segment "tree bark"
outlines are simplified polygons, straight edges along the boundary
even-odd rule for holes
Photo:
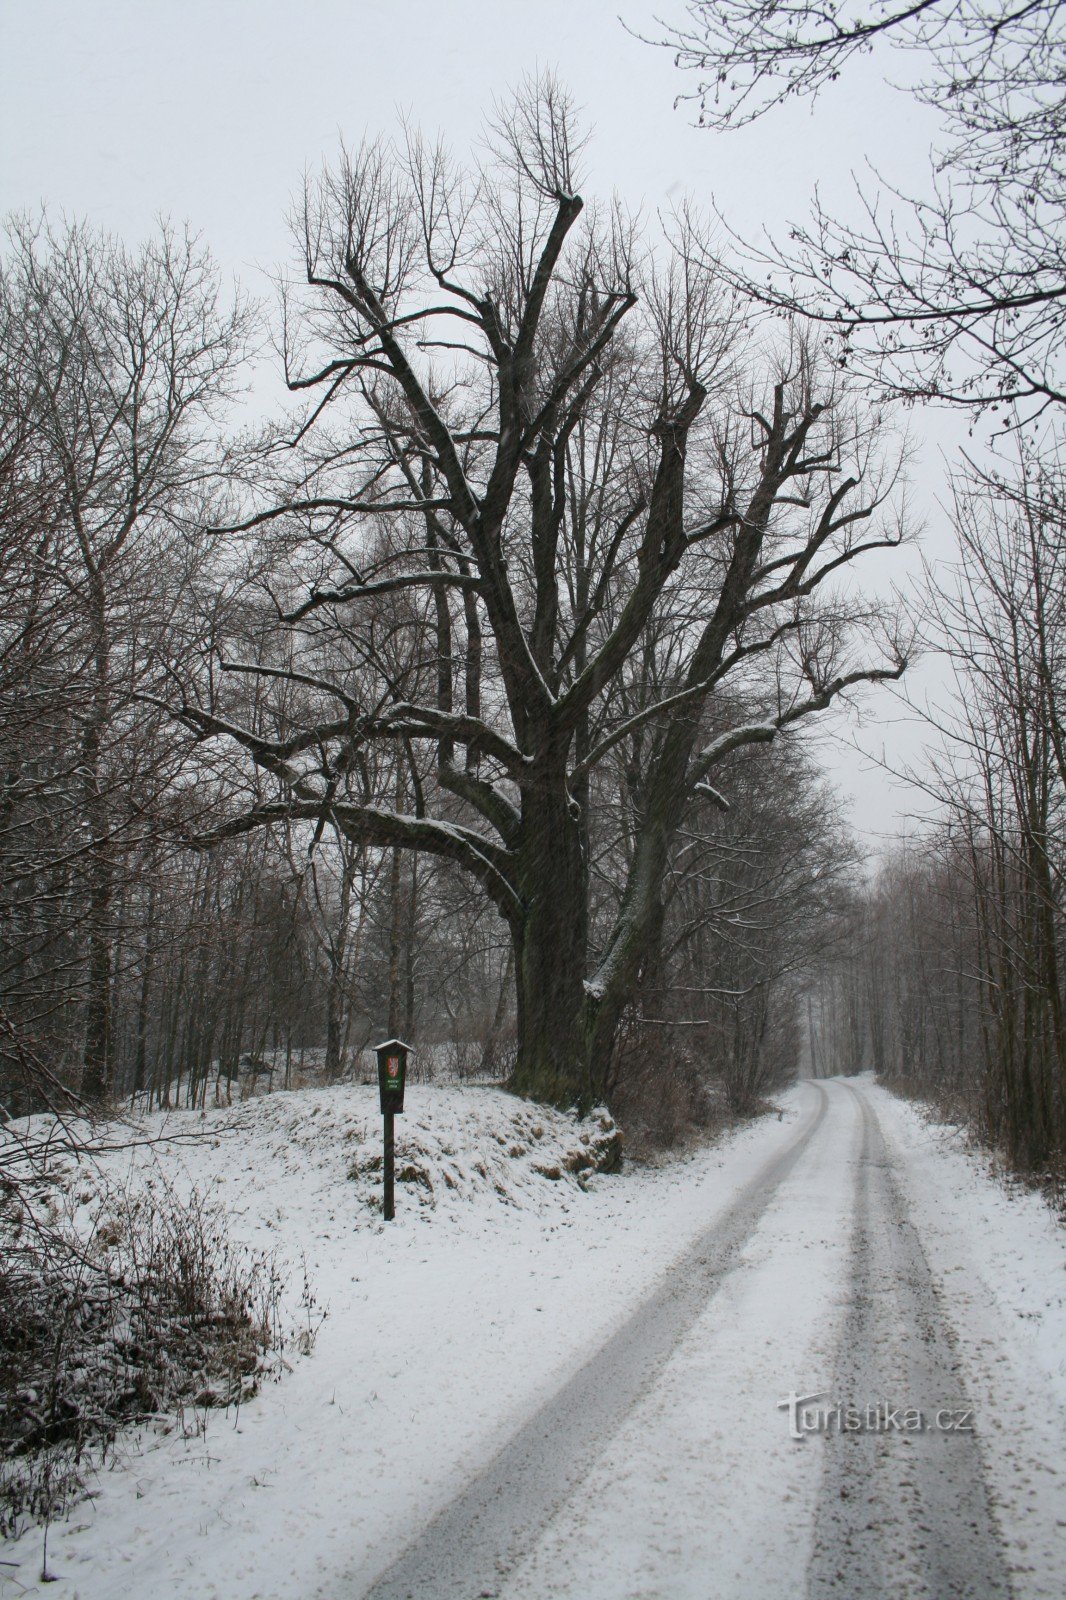
[[[595,1094],[597,1068],[590,1051],[591,1008],[584,984],[587,955],[588,870],[577,817],[565,797],[565,785],[550,785],[526,799],[516,875],[525,915],[512,923],[518,1020],[518,1053],[511,1086],[522,1095],[560,1105],[586,1105]]]
[[[89,843],[87,927],[88,949],[85,1036],[81,1089],[86,1099],[99,1102],[110,1093],[113,1043],[112,992],[112,936],[111,919],[114,879],[106,787],[102,770],[104,731],[107,725],[110,694],[110,655],[106,611],[106,596],[102,577],[97,570],[90,570],[89,603],[94,635],[94,675],[93,694],[82,747],[86,816]]]

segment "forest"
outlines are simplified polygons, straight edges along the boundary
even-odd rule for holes
[[[92,1600],[156,1594],[626,1596],[1048,1595],[1066,1593],[1056,1468],[1066,1430],[1062,1219],[1066,1205],[1066,490],[1064,7],[1058,0],[679,0],[663,21],[601,5],[251,4],[89,8],[46,0],[4,15],[12,47],[0,118],[25,174],[0,178],[0,1541],[0,1600],[40,1579]]]
[[[504,1080],[519,1093],[585,1110],[600,1102],[667,1142],[721,1104],[742,1112],[799,1070],[876,1071],[950,1103],[1024,1168],[1054,1165],[1065,1134],[1061,886],[1063,601],[1055,220],[1060,146],[1041,109],[1046,72],[1034,7],[1028,60],[989,48],[977,10],[949,43],[919,34],[933,67],[921,95],[948,116],[941,211],[915,206],[917,236],[904,248],[872,204],[861,227],[819,213],[780,258],[729,251],[693,209],[641,225],[615,200],[583,195],[581,117],[551,75],[531,79],[492,110],[477,163],[464,163],[412,127],[348,148],[303,184],[273,305],[227,288],[200,237],[168,222],[139,244],[43,212],[10,220],[0,282],[0,850],[0,1100],[9,1118],[49,1106],[219,1104],[268,1088],[357,1076],[376,1037],[404,1036],[425,1073]],[[930,803],[921,829],[871,871],[805,735],[830,709],[906,683],[907,666],[934,653],[951,685],[927,719],[927,760],[907,776]],[[814,93],[863,40],[814,41],[805,55],[743,28],[746,6],[696,7],[670,44],[709,128],[769,115],[783,92]],[[912,541],[903,405],[958,407],[994,428],[993,446],[954,465],[949,516],[958,553],[905,592],[864,582],[864,558]],[[731,99],[701,79],[715,50],[733,73]],[[988,227],[975,244],[958,219],[963,195]]]

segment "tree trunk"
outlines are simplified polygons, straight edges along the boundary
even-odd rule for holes
[[[336,927],[326,940],[329,971],[327,994],[325,1077],[327,1082],[333,1083],[339,1078],[343,1064],[343,1047],[346,1036],[347,988],[347,959],[353,883],[358,856],[343,837],[338,837],[341,867]]]
[[[418,855],[416,851],[411,856],[409,867],[409,881],[405,896],[403,983],[404,999],[402,1039],[411,1044],[415,1039],[416,993],[417,922],[418,916]]]
[[[104,587],[98,572],[90,571],[89,602],[94,632],[94,680],[92,701],[82,745],[86,816],[89,843],[87,927],[88,947],[86,1020],[81,1090],[87,1100],[99,1102],[110,1093],[113,1043],[112,990],[112,904],[114,889],[113,847],[110,835],[110,821],[103,767],[103,741],[108,718],[110,665]]]
[[[112,878],[108,862],[102,860],[92,863],[89,904],[89,953],[87,979],[88,995],[86,1006],[86,1020],[82,1092],[86,1099],[97,1102],[105,1098],[110,1091],[112,1051],[111,941],[108,926],[112,894]]]
[[[389,923],[388,1006],[387,1030],[389,1038],[398,1038],[401,1030],[401,964],[402,942],[402,851],[395,847],[391,854],[389,885],[390,918]]]
[[[561,784],[526,800],[518,879],[526,915],[512,923],[519,1043],[512,1087],[520,1094],[562,1106],[587,1106],[595,1096],[596,1070],[590,1055],[590,1004],[584,985],[587,957],[587,862],[582,848],[579,826]]]
[[[497,1054],[507,1010],[507,1004],[515,969],[514,948],[513,943],[508,952],[506,963],[502,974],[495,1008],[483,1049],[479,1072],[481,1076],[499,1076],[499,1069],[497,1063]]]
[[[144,1091],[147,1075],[147,1042],[149,1022],[149,1003],[154,963],[155,911],[156,889],[154,879],[149,884],[144,942],[141,969],[141,979],[137,1013],[133,1092],[134,1096]]]

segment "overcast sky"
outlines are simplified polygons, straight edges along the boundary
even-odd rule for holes
[[[862,62],[812,108],[793,106],[736,135],[712,135],[694,128],[691,108],[672,106],[687,85],[668,54],[631,38],[623,25],[654,35],[653,9],[667,19],[681,17],[678,0],[529,0],[177,0],[0,0],[0,212],[40,207],[88,218],[134,241],[149,231],[160,213],[200,229],[224,269],[260,296],[268,292],[266,275],[291,257],[284,217],[304,170],[335,154],[338,140],[394,128],[399,111],[460,149],[475,140],[491,99],[537,67],[557,69],[592,123],[586,195],[619,191],[632,207],[671,207],[684,197],[708,207],[713,199],[737,231],[749,237],[803,215],[815,186],[841,211],[849,208],[853,171],[865,184],[867,158],[905,189],[918,191],[926,184],[926,151],[936,126],[913,100],[886,85],[882,60]],[[849,799],[853,821],[875,850],[918,802],[838,741],[825,745],[827,762]],[[941,455],[960,435],[959,423],[930,412],[909,420],[919,448],[914,475],[930,552],[944,550]],[[887,693],[867,699],[860,740],[893,760],[914,759],[921,743]],[[896,563],[901,579],[916,568],[913,555]]]

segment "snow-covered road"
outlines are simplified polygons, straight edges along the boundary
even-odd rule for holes
[[[861,1577],[861,1592],[879,1596],[902,1595],[941,1600],[1007,1596],[1009,1589],[977,1442],[976,1422],[932,1275],[900,1192],[876,1112],[862,1091],[845,1085],[861,1110],[862,1140],[857,1167],[849,1297],[834,1373],[834,1395],[863,1406],[882,1401],[897,1410],[899,1428],[887,1426],[888,1412],[875,1413],[874,1427],[830,1435],[808,1578],[810,1600],[848,1600]],[[910,1409],[934,1425],[915,1433],[906,1427]]]
[[[514,1593],[590,1593],[590,1562],[595,1570],[598,1555],[588,1543],[588,1475],[614,1448],[619,1432],[632,1427],[634,1412],[651,1404],[661,1423],[671,1412],[661,1405],[659,1374],[697,1324],[706,1317],[709,1303],[751,1239],[778,1186],[788,1177],[826,1116],[826,1092],[815,1085],[813,1102],[794,1133],[766,1160],[722,1217],[698,1239],[655,1285],[654,1292],[566,1384],[516,1435],[369,1593],[368,1600],[404,1600],[408,1597],[480,1596],[500,1593],[500,1577],[527,1555],[546,1523],[562,1523],[584,1556],[555,1558],[548,1573],[536,1572],[531,1592],[523,1579]],[[669,1476],[657,1471],[655,1478],[673,1492]],[[634,1488],[628,1483],[620,1490],[623,1503]],[[643,1489],[640,1504],[646,1505],[650,1490]],[[619,1573],[612,1569],[610,1584],[617,1585]]]
[[[780,1098],[781,1110],[661,1168],[593,1179],[586,1193],[563,1169],[573,1126],[495,1091],[418,1088],[401,1138],[425,1179],[404,1186],[397,1223],[385,1227],[367,1203],[374,1179],[357,1176],[378,1132],[369,1089],[271,1096],[231,1117],[180,1113],[167,1126],[204,1139],[115,1158],[217,1195],[238,1237],[307,1263],[318,1297],[331,1307],[312,1354],[237,1415],[192,1417],[188,1436],[153,1428],[131,1438],[93,1485],[96,1500],[50,1533],[51,1600],[340,1600],[497,1595],[503,1600],[757,1600],[1006,1595],[1035,1600],[1066,1595],[1066,1239],[1040,1196],[1007,1193],[962,1141],[864,1078],[801,1084]],[[36,1586],[41,1535],[31,1530],[4,1551],[2,1600]],[[844,1430],[836,1405],[866,1412],[864,1430]],[[909,1408],[946,1425],[905,1432]]]
[[[733,1207],[696,1241],[639,1309],[367,1592],[367,1600],[499,1596],[506,1600],[668,1600],[773,1596],[969,1600],[1010,1595],[1011,1583],[979,1442],[981,1431],[953,1332],[894,1169],[906,1153],[889,1149],[869,1089],[832,1081],[803,1087],[803,1119],[749,1180]],[[1065,1501],[1026,1505],[1021,1551],[1043,1536],[1051,1559],[1046,1573],[1014,1570],[1018,1595],[1062,1593]],[[781,1408],[789,1393],[807,1402]]]

